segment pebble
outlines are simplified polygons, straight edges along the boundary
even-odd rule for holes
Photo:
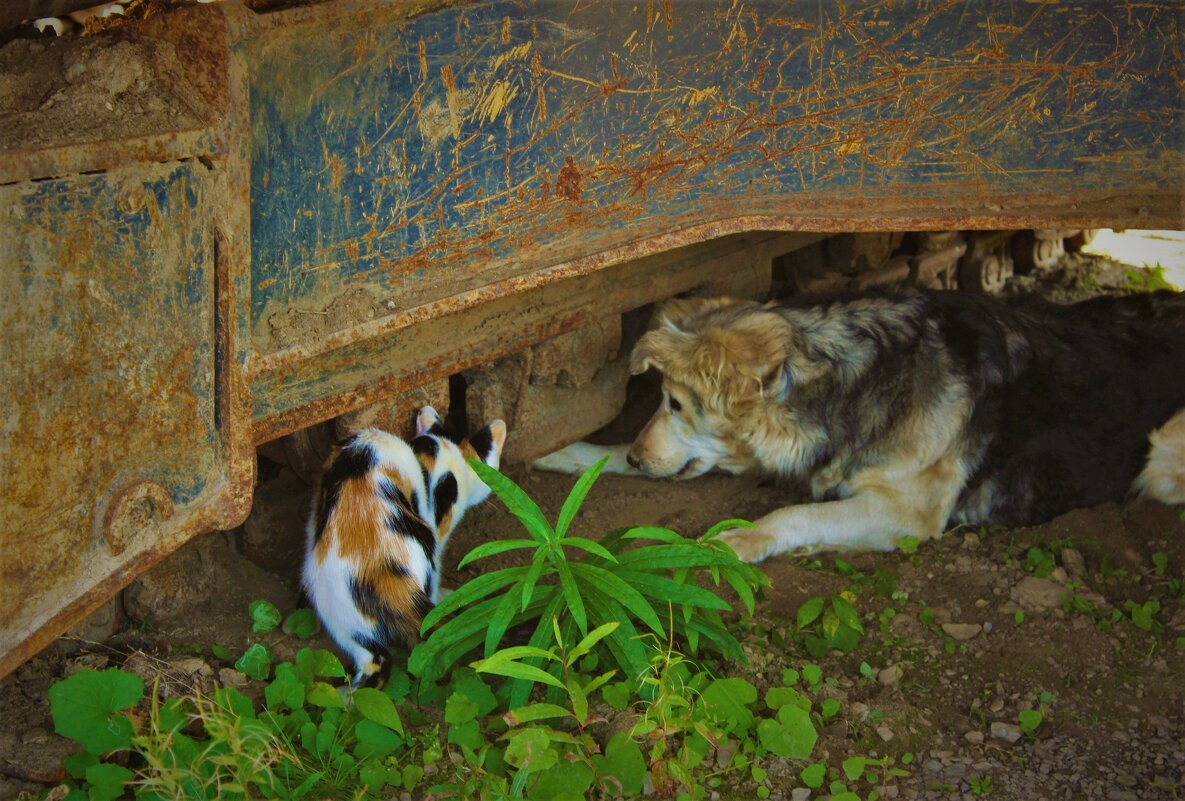
[[[242,672],[232,668],[221,668],[218,673],[220,683],[223,687],[232,688],[240,688],[246,686],[248,682],[247,676]]]
[[[877,734],[884,742],[888,742],[892,740],[894,736],[894,734],[890,727],[882,724],[875,729]]]
[[[878,683],[884,686],[889,687],[897,685],[903,674],[903,669],[898,665],[892,665],[879,671],[877,677]]]
[[[973,745],[982,745],[985,739],[983,733],[977,730],[973,730],[965,733],[964,738],[967,742]]]
[[[1084,558],[1081,552],[1076,549],[1068,548],[1063,548],[1060,553],[1060,558],[1067,571],[1072,575],[1076,577],[1082,577],[1086,575],[1086,570]]]
[[[1023,734],[1017,725],[1000,721],[996,721],[991,724],[990,731],[992,738],[1004,741],[1010,744],[1017,742]]]
[[[811,796],[811,792],[810,788],[801,787],[791,790],[791,797],[792,801],[808,801]]]
[[[1060,598],[1064,591],[1064,587],[1050,580],[1030,576],[1021,580],[1010,592],[1010,596],[1021,608],[1038,610],[1059,608],[1060,604]]]
[[[976,533],[969,533],[964,536],[962,544],[963,547],[967,549],[974,549],[979,547],[981,543],[980,538]]]
[[[982,626],[978,624],[958,623],[945,623],[940,626],[944,632],[955,640],[962,641],[970,640],[978,635],[982,629]]]

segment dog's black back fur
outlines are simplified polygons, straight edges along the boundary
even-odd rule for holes
[[[923,298],[928,315],[939,321],[942,342],[974,393],[969,446],[980,457],[960,500],[989,484],[992,501],[985,524],[1034,525],[1068,510],[1124,497],[1148,455],[1148,434],[1185,406],[1185,295],[1169,292],[1098,298],[1064,306],[1027,297],[1008,302],[959,292],[927,292]]]

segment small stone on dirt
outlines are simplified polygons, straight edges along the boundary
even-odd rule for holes
[[[792,801],[808,801],[811,797],[811,792],[810,788],[800,787],[798,788],[794,788],[791,792],[791,797]]]
[[[897,685],[903,674],[903,669],[898,665],[892,665],[879,671],[877,678],[879,684],[888,687]]]
[[[882,724],[875,729],[878,736],[885,742],[889,742],[894,738],[894,734],[890,727]]]
[[[944,623],[941,627],[945,633],[954,639],[960,641],[970,640],[978,635],[982,629],[981,625],[977,624],[957,623]]]
[[[964,733],[964,739],[969,743],[973,745],[982,745],[985,739],[983,733],[977,730],[972,730]]]
[[[992,738],[1012,744],[1016,742],[1021,738],[1022,733],[1018,725],[1000,721],[996,721],[991,724],[990,730]]]
[[[1035,610],[1045,610],[1059,607],[1061,596],[1065,591],[1064,587],[1050,580],[1030,576],[1023,579],[1011,590],[1010,596],[1021,608]]]
[[[246,686],[248,680],[246,675],[240,671],[230,668],[221,668],[218,674],[220,683],[223,687],[230,688],[240,688]]]
[[[1084,557],[1079,550],[1071,548],[1063,548],[1060,553],[1060,558],[1062,562],[1069,574],[1075,577],[1082,577],[1086,575],[1086,569]]]

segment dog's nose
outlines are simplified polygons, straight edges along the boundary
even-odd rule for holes
[[[636,457],[632,453],[628,453],[626,458],[627,462],[632,468],[636,469],[640,469],[640,463]]]

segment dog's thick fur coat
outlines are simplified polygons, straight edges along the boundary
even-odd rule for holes
[[[716,468],[735,473],[754,468],[804,480],[817,503],[786,507],[726,536],[742,557],[754,561],[782,551],[830,548],[891,548],[901,536],[936,537],[951,523],[1027,525],[1136,491],[1167,503],[1185,503],[1185,296],[1169,292],[1093,299],[1064,307],[1030,298],[1010,301],[958,292],[903,291],[805,306],[716,299],[671,301],[633,351],[631,369],[635,374],[653,367],[663,374],[664,402],[628,452],[629,464],[649,475],[689,478]],[[595,454],[577,449],[573,458],[583,462]]]

